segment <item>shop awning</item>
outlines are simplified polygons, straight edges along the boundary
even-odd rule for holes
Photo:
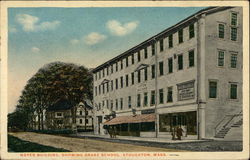
[[[136,115],[128,116],[124,116],[116,117],[103,123],[105,125],[114,125],[119,124],[130,123],[134,123],[149,122],[154,122],[156,118],[155,114],[143,114],[141,115]]]

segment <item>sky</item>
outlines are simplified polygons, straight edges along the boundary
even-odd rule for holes
[[[93,7],[87,8],[44,8],[9,8],[8,11],[8,113],[13,112],[23,89],[27,82],[38,70],[46,64],[57,61],[68,62],[83,65],[88,68],[94,68],[108,60],[122,53],[145,40],[182,20],[205,7],[132,7],[128,8],[126,7],[120,8],[116,7],[110,8]]]

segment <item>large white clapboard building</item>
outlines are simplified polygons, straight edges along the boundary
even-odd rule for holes
[[[105,127],[111,125],[117,127],[117,131],[119,135],[124,135],[148,137],[170,137],[174,127],[179,126],[184,127],[186,131],[187,137],[204,138],[225,138],[228,136],[235,136],[232,133],[235,129],[236,137],[241,137],[242,133],[242,43],[242,7],[209,7],[194,14],[167,29],[100,65],[93,70],[94,78],[94,105],[95,109],[94,122],[94,128],[95,134],[107,134]]]

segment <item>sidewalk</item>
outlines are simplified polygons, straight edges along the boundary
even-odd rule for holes
[[[124,136],[116,136],[116,138],[110,138],[110,136],[108,135],[96,135],[89,133],[76,133],[78,134],[73,134],[70,136],[75,137],[83,138],[100,139],[110,141],[125,141],[140,142],[144,142],[149,143],[147,142],[154,143],[158,143],[171,144],[188,143],[193,143],[202,142],[213,141],[211,140],[198,140],[196,136],[183,137],[183,139],[181,140],[173,140],[169,137],[160,138],[162,137],[157,138],[153,137],[154,138],[142,137]]]

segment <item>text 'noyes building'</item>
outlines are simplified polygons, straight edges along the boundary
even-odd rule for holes
[[[107,134],[105,126],[116,126],[118,135],[126,135],[148,137],[170,137],[176,125],[184,128],[187,137],[208,138],[212,138],[216,137],[223,138],[227,136],[228,132],[224,130],[238,124],[237,130],[241,130],[240,134],[242,134],[242,35],[242,7],[211,7],[202,10],[187,18],[136,46],[99,66],[93,70],[94,78],[94,106],[95,110],[94,123],[94,128],[95,134]]]

